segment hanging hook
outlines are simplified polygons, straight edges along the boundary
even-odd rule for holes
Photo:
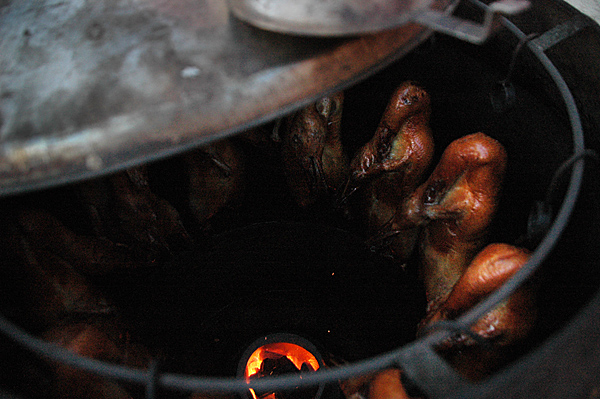
[[[435,331],[441,330],[445,330],[452,333],[453,336],[462,335],[466,336],[472,339],[478,344],[485,346],[489,346],[489,342],[483,337],[473,331],[465,324],[455,320],[441,320],[431,325],[425,327],[419,335],[423,336]]]
[[[530,212],[527,223],[527,233],[516,241],[517,245],[522,245],[525,243],[537,243],[547,232],[552,224],[554,213],[552,205],[553,199],[557,190],[558,190],[560,181],[566,172],[578,161],[586,157],[600,162],[600,156],[596,151],[589,149],[586,149],[573,155],[563,162],[554,173],[551,181],[546,191],[545,197],[543,201],[536,201],[533,206]]]
[[[524,45],[540,35],[536,33],[533,33],[525,36],[520,39],[513,51],[506,75],[505,77],[494,84],[490,92],[490,100],[494,110],[499,113],[503,112],[513,106],[516,100],[516,91],[511,79],[516,65],[517,59]]]
[[[573,155],[562,163],[559,167],[555,172],[551,181],[547,189],[545,199],[545,203],[551,204],[554,195],[558,188],[559,182],[565,173],[578,161],[586,157],[599,162],[600,158],[599,154],[595,151],[591,149],[586,149],[582,151]]]

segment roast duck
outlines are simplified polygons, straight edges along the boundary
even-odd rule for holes
[[[289,188],[297,204],[302,207],[307,207],[320,201],[333,199],[347,178],[348,160],[341,142],[341,122],[343,102],[343,93],[341,92],[330,97],[326,97],[286,118],[283,122],[285,126],[281,135],[281,154],[282,162]]]
[[[507,244],[497,243],[486,245],[486,237],[496,209],[506,162],[506,152],[499,142],[481,133],[475,133],[456,140],[448,146],[430,177],[411,194],[406,207],[405,217],[422,227],[419,248],[420,271],[425,287],[428,304],[425,317],[418,328],[421,334],[438,321],[455,319],[467,311],[499,287],[526,263],[529,257],[528,251]],[[512,351],[531,331],[535,318],[535,290],[530,283],[520,288],[504,302],[488,313],[471,327],[471,331],[489,343],[484,347],[467,334],[461,334],[444,342],[438,350],[463,376],[473,380],[482,379],[498,369],[510,356]],[[369,392],[371,398],[395,397],[400,398],[409,397],[401,383],[400,370],[386,370],[374,378]]]
[[[357,191],[360,196],[359,217],[363,218],[371,243],[385,242],[392,256],[402,263],[411,255],[418,233],[417,225],[405,217],[407,201],[422,179],[430,164],[434,151],[434,141],[429,127],[430,107],[430,99],[427,92],[412,82],[406,82],[397,88],[388,104],[372,139],[362,147],[352,160],[344,197]]]
[[[90,277],[105,275],[120,269],[149,268],[173,252],[192,245],[195,238],[189,231],[209,232],[214,218],[243,202],[249,174],[248,151],[260,147],[263,154],[277,160],[289,195],[299,209],[322,207],[334,212],[344,208],[344,215],[357,222],[368,246],[397,262],[398,267],[418,267],[428,302],[418,333],[423,335],[438,321],[456,319],[509,279],[528,260],[528,251],[507,244],[487,242],[488,231],[495,213],[508,157],[501,143],[482,133],[469,134],[454,141],[446,148],[434,169],[431,165],[434,155],[434,134],[429,127],[431,100],[426,90],[410,80],[396,88],[371,139],[349,159],[342,141],[342,116],[344,92],[329,96],[281,120],[174,158],[178,195],[151,183],[152,168],[140,167],[72,186],[71,191],[88,223],[77,228],[51,209],[25,202],[4,222],[13,229],[4,248],[10,248],[11,271],[21,276],[19,303],[5,311],[33,332],[82,355],[141,368],[147,367],[152,356],[149,350],[129,339],[127,324],[119,320],[118,310],[88,282]],[[527,284],[471,327],[472,332],[490,344],[484,348],[468,334],[451,337],[437,349],[462,374],[471,379],[484,378],[503,364],[513,349],[529,334],[535,319],[535,286]],[[132,393],[130,387],[50,362],[46,371],[53,376],[50,391],[55,397],[105,397],[128,398]],[[364,379],[343,392],[348,397],[359,391],[371,399],[409,397],[401,381],[401,370],[389,369]]]

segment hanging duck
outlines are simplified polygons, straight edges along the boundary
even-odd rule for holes
[[[407,81],[400,85],[393,94],[372,139],[362,147],[353,159],[350,166],[350,175],[344,194],[345,198],[360,188],[359,212],[366,224],[370,243],[380,247],[387,246],[392,256],[402,264],[409,257],[413,250],[418,234],[417,225],[406,217],[406,201],[421,182],[431,162],[434,151],[434,142],[429,124],[430,112],[430,96],[425,90],[412,81]]]
[[[324,200],[331,203],[347,178],[348,170],[348,159],[343,147],[341,139],[341,124],[344,94],[340,92],[331,96],[327,96],[295,113],[286,120],[281,137],[281,156],[283,168],[290,191],[295,201],[301,208],[305,208]]]
[[[407,205],[407,214],[409,219],[424,225],[420,246],[421,273],[425,286],[428,305],[431,308],[445,299],[472,259],[485,244],[490,225],[497,209],[498,199],[505,170],[507,157],[504,147],[496,140],[482,133],[476,133],[465,136],[454,141],[446,148],[438,164],[428,179],[414,192]]]
[[[524,283],[514,293],[471,326],[471,331],[486,342],[485,346],[463,333],[448,339],[438,348],[449,361],[461,372],[470,379],[477,380],[489,375],[508,360],[515,349],[530,333],[533,328],[536,317],[536,283],[535,279]],[[453,287],[446,299],[429,312],[418,328],[421,334],[438,321],[455,319],[465,313],[500,287],[526,264],[530,256],[527,250],[506,244],[495,243],[487,246],[475,257]]]

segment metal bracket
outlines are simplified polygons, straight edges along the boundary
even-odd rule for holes
[[[590,18],[583,15],[579,15],[558,25],[531,41],[532,44],[538,47],[543,51],[545,51],[550,48],[566,39],[575,35],[585,28],[594,24],[594,23]]]
[[[484,21],[480,24],[475,22],[462,19],[439,11],[431,10],[422,12],[415,16],[415,22],[428,27],[438,32],[450,35],[462,40],[476,44],[482,44],[495,30],[499,23],[499,17],[502,15],[508,16],[517,14],[529,8],[530,2],[526,0],[499,0],[485,7]]]

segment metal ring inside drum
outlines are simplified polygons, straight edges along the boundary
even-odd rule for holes
[[[155,365],[147,371],[133,369],[87,358],[76,355],[54,344],[46,342],[30,335],[0,315],[0,331],[20,344],[45,357],[107,377],[143,385],[152,384],[148,392],[154,392],[154,385],[179,391],[217,393],[241,393],[250,388],[263,391],[278,391],[296,387],[315,386],[366,374],[400,364],[414,383],[425,393],[432,397],[439,397],[440,391],[428,386],[419,378],[423,370],[433,369],[436,362],[444,362],[435,355],[430,360],[434,363],[428,365],[426,360],[421,357],[419,362],[413,362],[416,354],[432,354],[431,347],[449,335],[448,331],[436,331],[403,347],[373,358],[337,368],[319,371],[302,377],[295,375],[272,378],[263,378],[250,382],[237,378],[212,378],[164,373],[158,373]],[[581,156],[573,163],[569,184],[561,206],[558,210],[549,231],[533,253],[528,263],[504,285],[484,301],[457,320],[459,324],[468,327],[480,318],[497,304],[506,298],[539,267],[556,243],[568,221],[579,193],[582,183],[585,157]],[[578,111],[572,95],[560,73],[540,48],[533,42],[529,42],[527,46],[551,76],[564,101],[572,130],[574,157],[585,153],[583,130]],[[524,33],[503,17],[502,24],[519,39],[524,38]],[[435,375],[432,377],[453,380],[457,390],[466,387],[468,383],[449,375]],[[441,372],[452,372],[443,367]]]

